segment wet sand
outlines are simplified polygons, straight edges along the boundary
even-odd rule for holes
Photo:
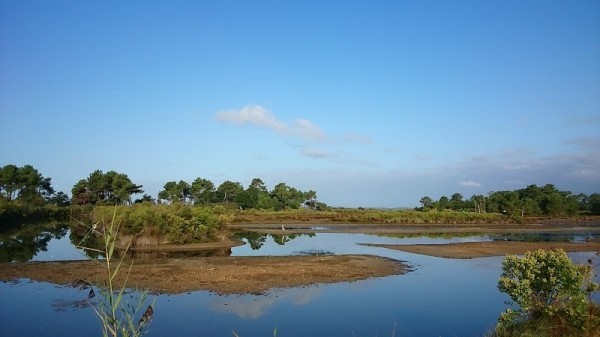
[[[401,262],[381,257],[358,255],[350,255],[336,256],[327,255],[321,256],[253,257],[221,257],[174,259],[149,259],[135,260],[127,284],[129,288],[145,289],[151,292],[166,293],[180,293],[199,290],[207,290],[222,294],[243,293],[261,293],[273,288],[295,287],[321,283],[349,282],[404,273],[409,270]],[[97,261],[62,261],[60,262],[43,262],[9,263],[0,264],[0,280],[7,281],[25,278],[33,280],[58,284],[69,284],[79,279],[83,279],[91,283],[103,284],[106,277],[105,265]],[[123,283],[129,265],[127,262],[122,268],[116,281],[118,285]]]

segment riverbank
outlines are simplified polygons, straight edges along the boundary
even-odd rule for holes
[[[494,241],[490,242],[477,242],[446,244],[428,244],[406,245],[366,244],[366,246],[381,247],[406,252],[437,257],[457,259],[465,259],[496,256],[502,256],[510,254],[515,255],[521,255],[529,251],[534,251],[540,249],[546,250],[561,249],[567,252],[584,252],[595,251],[600,252],[600,242],[585,242],[581,243],[565,242],[529,242],[507,241]]]
[[[219,257],[203,258],[135,260],[127,284],[129,288],[143,289],[153,292],[174,294],[200,290],[211,291],[222,294],[262,293],[270,289],[305,286],[322,283],[350,282],[405,273],[409,270],[407,266],[398,261],[380,257],[361,255],[344,255],[340,256],[327,255],[321,256],[251,257]],[[101,283],[105,277],[104,265],[96,261],[61,261],[51,262],[5,263],[0,265],[0,280],[7,281],[22,279],[66,285],[80,279],[93,283]],[[117,284],[122,284],[127,268],[123,268],[117,279]]]

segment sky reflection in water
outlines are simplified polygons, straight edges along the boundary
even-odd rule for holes
[[[397,244],[489,241],[490,237],[434,238],[396,238],[359,234],[339,234],[321,233],[314,236],[300,236],[281,246],[268,236],[260,250],[252,250],[250,245],[232,248],[232,256],[259,255],[286,255],[325,251],[337,254],[372,254],[408,262],[415,270],[407,274],[355,282],[284,289],[275,289],[260,295],[253,294],[221,296],[203,291],[174,295],[157,295],[155,315],[148,336],[233,336],[232,331],[241,336],[272,336],[276,327],[278,336],[391,336],[395,328],[397,336],[431,335],[438,336],[480,336],[493,327],[508,298],[497,290],[496,286],[500,271],[501,257],[455,260],[424,256],[375,247],[360,246],[356,243],[384,243]],[[81,336],[100,331],[100,326],[91,308],[82,308],[81,300],[86,296],[73,288],[34,282],[0,283],[0,301],[11,304],[0,307],[0,323],[6,336]],[[69,259],[86,258],[64,238],[51,241],[46,252],[37,254],[35,260],[60,258]],[[573,255],[577,262],[584,262],[591,257],[596,258],[594,253],[578,253]]]

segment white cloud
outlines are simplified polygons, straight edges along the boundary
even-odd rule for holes
[[[238,124],[250,124],[269,128],[279,133],[283,133],[287,132],[287,126],[283,123],[279,121],[267,110],[261,106],[252,105],[248,105],[241,108],[243,109],[218,112],[215,117],[219,122]]]
[[[471,187],[480,187],[482,186],[481,183],[470,180],[466,180],[468,181],[460,181],[459,184],[460,186]]]
[[[220,122],[243,125],[249,124],[270,129],[279,134],[297,137],[309,141],[316,141],[326,139],[324,132],[318,126],[307,120],[302,118],[295,119],[290,126],[279,120],[267,109],[259,105],[248,105],[238,110],[223,111],[219,112],[215,115],[216,120]]]
[[[317,126],[313,124],[309,121],[305,119],[295,119],[291,129],[293,133],[303,139],[310,140],[321,140],[325,139],[325,135],[321,129]]]

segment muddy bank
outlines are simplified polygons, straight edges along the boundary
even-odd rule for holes
[[[407,252],[424,255],[447,258],[462,259],[496,256],[503,256],[509,254],[521,255],[528,251],[540,249],[548,250],[555,249],[562,249],[568,252],[577,252],[600,251],[600,242],[573,243],[569,242],[528,242],[506,241],[494,241],[490,242],[477,242],[450,244],[428,244],[406,245],[365,244],[371,246],[387,248]]]
[[[421,235],[449,233],[457,233],[461,234],[468,233],[476,235],[487,234],[532,233],[596,233],[600,232],[600,224],[596,223],[578,223],[575,225],[567,225],[562,223],[546,224],[539,223],[525,224],[454,224],[450,225],[446,224],[369,224],[357,223],[355,224],[345,223],[343,224],[239,224],[229,225],[227,228],[233,231],[251,231],[263,233],[282,235],[298,233],[353,233],[376,234],[394,234]]]
[[[242,293],[261,293],[273,288],[294,287],[322,283],[331,283],[362,280],[370,278],[401,274],[407,271],[407,267],[397,261],[380,257],[359,255],[346,255],[342,256],[300,256],[278,257],[214,257],[210,258],[135,260],[127,285],[131,288],[146,289],[151,292],[168,293],[179,293],[200,290],[207,290],[223,294]],[[95,261],[65,261],[61,262],[0,263],[0,280],[6,281],[24,278],[39,281],[66,285],[78,279],[84,279],[92,283],[102,283],[106,275],[105,265]],[[126,267],[117,279],[118,284],[122,284]]]
[[[178,245],[170,244],[141,245],[129,247],[129,251],[146,252],[158,251],[161,252],[189,252],[205,250],[226,249],[230,249],[233,247],[244,245],[244,242],[239,240],[225,240],[227,241],[222,241],[203,243],[190,243]]]

